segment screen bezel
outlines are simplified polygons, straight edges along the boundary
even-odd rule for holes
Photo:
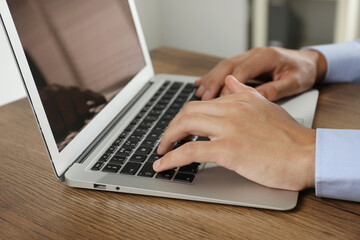
[[[126,106],[144,86],[154,75],[154,72],[144,35],[142,30],[136,7],[134,0],[128,0],[129,6],[144,58],[145,62],[145,66],[112,100],[60,153],[53,135],[43,106],[31,72],[19,37],[9,9],[6,1],[0,1],[0,13],[8,39],[14,55],[14,58],[18,66],[18,69],[28,96],[29,101],[32,108],[44,141],[57,178],[61,178],[68,168],[77,159],[105,128]]]

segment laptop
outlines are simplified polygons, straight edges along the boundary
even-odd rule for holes
[[[194,164],[156,174],[152,169],[153,162],[160,157],[155,151],[168,124],[187,102],[197,100],[193,83],[199,77],[162,74],[155,75],[144,38],[134,0],[55,0],[49,1],[27,0],[0,1],[0,12],[2,24],[1,35],[6,36],[16,62],[54,170],[57,178],[72,187],[199,201],[214,203],[279,210],[288,210],[296,207],[298,192],[267,188],[246,179],[233,172],[214,164]],[[316,89],[278,103],[307,128],[312,126],[318,95]],[[192,141],[207,141],[205,137],[195,137]]]

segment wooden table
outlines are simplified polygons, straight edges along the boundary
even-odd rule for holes
[[[223,205],[107,192],[70,188],[56,180],[35,121],[27,100],[21,100],[0,108],[0,195],[0,239],[175,239],[341,239],[360,239],[360,203],[317,198],[314,194],[314,190],[305,191],[300,193],[298,206],[293,211],[283,212]],[[360,128],[360,85],[340,84],[320,87],[320,97],[315,119],[314,127],[345,128]],[[203,75],[221,59],[168,48],[159,48],[151,53],[156,73],[167,73],[197,75]]]

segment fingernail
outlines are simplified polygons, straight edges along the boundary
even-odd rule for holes
[[[202,99],[206,100],[210,97],[210,93],[211,94],[209,90],[207,90],[203,96]]]
[[[159,160],[155,161],[153,165],[154,170],[158,170],[160,166],[160,158]]]

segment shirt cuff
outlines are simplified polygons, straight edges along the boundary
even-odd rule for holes
[[[335,44],[321,45],[302,48],[305,49],[310,49],[315,50],[321,53],[325,58],[327,62],[327,71],[324,80],[325,83],[331,83],[354,82],[360,83],[360,73],[359,69],[360,63],[360,41],[356,39],[356,41],[339,44]]]
[[[316,142],[316,156],[315,179],[315,184],[316,196],[323,197],[360,202],[360,130],[347,130],[325,129],[317,129]]]

